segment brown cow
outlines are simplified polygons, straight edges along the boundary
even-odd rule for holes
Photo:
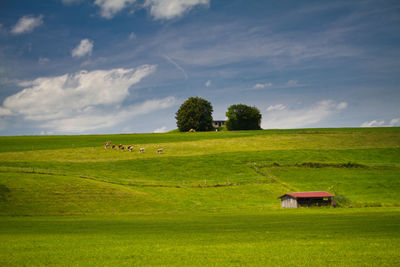
[[[110,147],[111,143],[110,141],[107,141],[104,146],[105,149],[108,149]]]
[[[134,146],[130,145],[127,147],[127,151],[128,149],[131,153],[133,151],[133,147]]]
[[[164,152],[164,150],[165,149],[161,148],[157,150],[158,155],[159,154]]]

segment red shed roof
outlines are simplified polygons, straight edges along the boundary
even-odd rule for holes
[[[329,192],[321,191],[316,191],[312,192],[302,192],[288,193],[283,195],[277,198],[281,198],[287,195],[296,198],[305,198],[322,197],[334,197],[334,195],[327,193]]]

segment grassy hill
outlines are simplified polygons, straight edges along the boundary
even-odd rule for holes
[[[400,266],[399,246],[400,241],[400,128],[349,129],[312,129],[190,133],[74,136],[38,136],[0,137],[0,266],[121,266],[175,265],[180,266],[359,266]],[[340,202],[341,208],[315,208],[281,209],[278,196],[287,192],[325,190],[335,194]],[[135,149],[132,153],[102,148],[105,141],[134,145]],[[164,148],[164,153],[158,155],[157,148]],[[140,147],[147,149],[144,153],[137,152]]]
[[[400,128],[353,129],[317,129],[225,132],[79,136],[0,137],[0,215],[116,214],[130,214],[201,211],[206,212],[276,209],[280,207],[278,196],[286,192],[324,190],[339,194],[346,200],[342,205],[355,207],[372,206],[400,206],[400,178]],[[104,142],[109,140],[116,144],[132,144],[136,149],[132,152],[125,152],[103,148]],[[146,148],[145,154],[137,152],[140,147]],[[157,148],[164,148],[164,154],[156,153]]]

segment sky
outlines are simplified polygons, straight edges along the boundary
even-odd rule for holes
[[[235,104],[244,104],[257,107],[262,113],[262,129],[333,127],[383,127],[400,126],[400,2],[396,0],[329,1],[267,0],[47,0],[40,1],[24,0],[1,0],[0,5],[0,135],[98,134],[121,133],[166,132],[177,128],[175,114],[181,104],[189,97],[198,96],[212,102],[214,120],[224,120],[228,106]]]

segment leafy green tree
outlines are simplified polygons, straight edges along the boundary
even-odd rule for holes
[[[179,109],[176,113],[177,124],[178,128],[181,132],[185,132],[191,129],[198,131],[208,131],[213,130],[212,121],[212,114],[213,110],[212,106],[210,102],[202,98],[198,97],[190,97],[181,105]]]
[[[226,125],[228,130],[257,130],[261,129],[260,125],[262,116],[260,112],[256,107],[252,107],[242,104],[237,104],[235,105],[231,105],[226,113],[227,120]]]

